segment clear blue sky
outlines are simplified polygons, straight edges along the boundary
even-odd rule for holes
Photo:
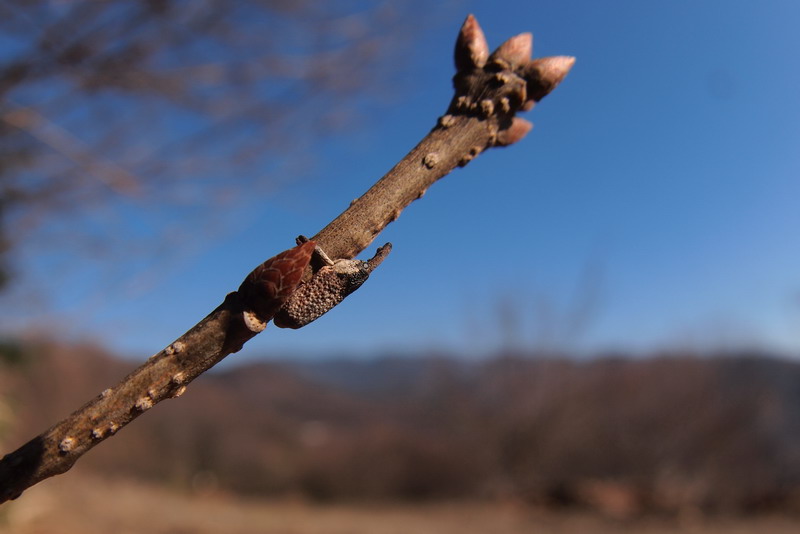
[[[134,292],[123,301],[94,297],[89,306],[65,287],[56,312],[72,334],[97,339],[111,348],[139,358],[160,350],[215,307],[255,264],[291,245],[295,233],[313,234],[394,164],[427,132],[449,101],[453,41],[466,13],[475,13],[493,48],[506,38],[526,30],[534,33],[534,55],[575,55],[578,61],[565,82],[526,117],[537,125],[527,138],[513,147],[490,151],[435,185],[380,236],[375,244],[392,241],[395,250],[368,283],[336,310],[301,331],[282,331],[272,326],[246,346],[242,355],[280,354],[441,348],[475,354],[509,344],[567,349],[585,354],[616,348],[647,351],[661,347],[763,346],[800,356],[800,23],[800,3],[794,1],[604,2],[553,1],[461,2],[429,25],[412,50],[416,59],[407,65],[408,90],[365,126],[321,148],[326,163],[310,180],[288,187],[264,204],[262,214],[186,260],[149,290]]]

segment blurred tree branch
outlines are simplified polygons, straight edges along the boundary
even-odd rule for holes
[[[364,5],[329,2],[258,0],[227,2],[223,0],[74,1],[64,2],[5,0],[0,3],[0,251],[1,280],[18,270],[14,263],[20,249],[107,251],[104,258],[134,246],[154,254],[158,250],[151,235],[143,239],[127,221],[113,221],[99,209],[119,201],[142,204],[151,213],[160,209],[165,222],[188,227],[211,208],[221,209],[242,200],[242,195],[259,196],[291,174],[286,169],[308,159],[308,144],[346,122],[356,111],[356,99],[368,99],[370,91],[390,78],[395,58],[406,44],[413,2],[400,8],[381,3]]]
[[[532,35],[522,34],[511,38],[491,54],[482,31],[473,17],[469,16],[462,27],[455,48],[456,74],[453,78],[455,93],[447,111],[416,147],[370,189],[312,239],[333,259],[350,259],[363,251],[386,225],[395,220],[406,206],[423,195],[428,187],[458,166],[464,166],[488,148],[510,145],[521,140],[532,127],[531,123],[516,117],[517,112],[529,110],[562,81],[574,63],[574,57],[554,57],[531,60]],[[245,319],[257,294],[255,285],[244,283],[237,292],[230,293],[222,304],[193,328],[128,376],[119,385],[105,391],[67,418],[0,460],[0,502],[19,496],[25,489],[43,479],[66,471],[86,452],[160,401],[180,395],[188,383],[232,352],[237,351],[258,332]],[[298,254],[310,253],[308,247],[301,246],[280,255],[294,259],[291,267],[277,273],[278,284],[261,297],[270,309],[275,303],[275,287],[286,289],[279,281],[290,272],[296,276]],[[271,319],[274,309],[258,318],[265,321]],[[304,280],[308,280],[312,272],[310,264],[305,270]]]

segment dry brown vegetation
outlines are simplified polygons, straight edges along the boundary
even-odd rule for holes
[[[567,513],[511,504],[482,503],[348,504],[322,505],[293,500],[271,500],[236,497],[219,493],[186,494],[139,482],[103,479],[72,474],[52,479],[31,489],[24,497],[0,508],[0,534],[76,533],[85,534],[137,534],[144,532],[155,534],[247,534],[251,533],[338,534],[512,534],[525,533],[548,534],[582,533],[605,534],[616,533],[661,534],[680,532],[692,534],[741,534],[757,532],[765,534],[794,534],[798,528],[798,520],[785,516],[707,517],[691,514],[675,517],[651,517],[622,520],[574,511]]]
[[[677,516],[696,513],[794,511],[800,506],[800,463],[795,445],[800,435],[800,365],[752,355],[706,358],[672,355],[638,360],[609,357],[583,362],[560,359],[507,357],[469,363],[447,358],[381,358],[364,361],[281,362],[232,367],[203,378],[181,398],[146,416],[80,461],[76,471],[134,478],[189,492],[217,491],[254,497],[298,497],[317,502],[439,502],[456,500],[517,503],[551,509],[599,511],[609,517],[630,518],[655,513]],[[6,443],[9,450],[30,435],[58,419],[90,392],[112,384],[128,366],[92,348],[52,345],[26,346],[21,363],[3,368],[4,397],[10,401],[18,424]]]

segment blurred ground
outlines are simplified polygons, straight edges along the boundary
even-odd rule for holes
[[[173,492],[157,486],[118,480],[114,481],[70,474],[47,481],[30,490],[19,500],[0,507],[0,533],[5,534],[105,534],[112,532],[119,534],[147,532],[151,534],[215,533],[220,534],[260,533],[403,534],[411,532],[418,534],[523,533],[598,533],[631,532],[656,534],[669,532],[738,534],[751,532],[785,534],[799,532],[800,520],[787,516],[770,515],[715,518],[689,515],[678,518],[653,518],[618,521],[587,513],[559,513],[522,506],[479,503],[404,505],[313,505],[298,501],[271,501],[239,498],[215,494],[195,495]]]
[[[585,361],[529,355],[468,361],[454,357],[288,360],[233,366],[200,377],[180,399],[165,402],[86,455],[68,474],[43,482],[0,510],[0,533],[146,532],[174,534],[216,532],[446,533],[775,532],[800,532],[800,369],[800,363],[757,354],[708,357],[674,354],[642,359],[609,356]],[[2,453],[12,450],[124,375],[133,366],[93,346],[29,343],[0,347],[0,399],[6,407],[0,427]]]
[[[800,368],[797,362],[752,354],[701,357],[677,354],[655,358],[607,357],[585,361],[531,356],[502,357],[470,362],[453,357],[379,358],[364,360],[277,361],[229,367],[199,378],[180,399],[165,402],[84,456],[69,476],[97,476],[136,480],[189,494],[213,492],[272,501],[298,498],[322,504],[369,503],[518,502],[534,509],[593,512],[618,520],[644,517],[731,516],[778,513],[800,515]],[[133,365],[89,346],[39,343],[7,349],[0,370],[0,400],[5,403],[6,422],[0,426],[3,453],[14,449],[126,374]]]

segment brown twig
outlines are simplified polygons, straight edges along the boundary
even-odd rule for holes
[[[574,57],[556,57],[531,60],[531,34],[524,34],[511,38],[490,55],[483,33],[474,17],[470,15],[463,24],[456,44],[455,57],[457,72],[454,78],[455,94],[447,112],[417,146],[379,181],[312,239],[330,258],[349,259],[363,251],[386,225],[395,220],[406,206],[423,195],[429,186],[458,166],[463,166],[489,147],[508,145],[518,141],[530,130],[532,124],[515,116],[517,112],[529,110],[564,78],[574,63]],[[298,269],[305,267],[304,282],[310,280],[315,270],[309,262],[310,247],[302,244],[257,268],[236,292],[230,293],[221,305],[194,327],[125,378],[116,387],[106,390],[67,418],[0,460],[0,502],[17,497],[27,488],[48,477],[67,471],[80,456],[160,401],[181,395],[188,383],[232,352],[236,352],[264,326],[299,281]],[[262,274],[281,262],[291,261],[290,267],[278,269],[277,279]],[[284,285],[291,273],[290,285]]]

